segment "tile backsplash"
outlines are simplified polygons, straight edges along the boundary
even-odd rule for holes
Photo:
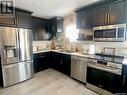
[[[33,41],[33,51],[37,51],[37,47],[39,47],[40,51],[41,50],[47,49],[50,45],[51,41]]]
[[[106,47],[113,48],[115,48],[115,54],[117,55],[121,55],[125,56],[123,55],[127,56],[127,41],[125,42],[101,42],[87,41],[81,41],[83,42],[78,42],[83,46],[81,47],[85,50],[86,48],[87,50],[89,45],[94,45],[95,47],[95,51],[96,53],[100,53],[104,51],[102,50]]]

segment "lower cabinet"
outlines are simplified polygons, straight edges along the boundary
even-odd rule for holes
[[[49,67],[50,66],[48,60],[49,56],[48,58],[49,54],[47,53],[37,53],[39,54],[34,54],[33,62],[34,64],[34,72],[37,72],[45,69]]]
[[[42,53],[34,54],[34,61],[33,59],[34,67],[34,72],[37,72],[47,68],[51,68],[50,67],[65,74],[70,76],[71,68],[71,56],[66,54],[59,53],[53,52],[50,52],[46,53]]]
[[[70,65],[71,67],[71,56],[66,54],[58,53],[52,53],[52,55],[53,61],[51,62],[52,66],[52,68],[61,72],[65,74],[70,76],[71,69]]]
[[[122,76],[122,92],[127,93],[127,65],[123,65]]]
[[[70,76],[71,70],[71,56],[70,55],[62,54],[61,57],[61,73],[62,71],[65,75],[66,74]]]

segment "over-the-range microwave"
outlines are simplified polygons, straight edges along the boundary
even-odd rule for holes
[[[119,24],[115,25],[110,25],[104,26],[94,27],[93,30],[94,34],[93,32],[94,36],[93,37],[94,41],[104,41],[109,42],[107,41],[111,42],[109,41],[118,42],[122,42],[126,40],[126,26],[127,24]]]

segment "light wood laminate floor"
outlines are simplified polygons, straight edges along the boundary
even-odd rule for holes
[[[6,88],[0,88],[0,95],[99,95],[94,92],[86,88],[85,85],[63,74],[52,69],[48,69],[46,70],[45,70],[35,74],[33,78],[29,80],[19,84]]]

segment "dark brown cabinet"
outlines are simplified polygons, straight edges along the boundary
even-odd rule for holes
[[[0,25],[5,26],[15,26],[15,18],[0,18]]]
[[[93,9],[84,9],[86,10],[78,11],[77,12],[77,17],[76,15],[77,21],[77,27],[78,29],[85,28],[92,28],[93,24],[93,16],[94,18],[93,13]]]
[[[80,9],[76,10],[77,16],[77,27],[78,29],[85,28],[92,28],[94,26],[101,26],[106,25],[117,24],[126,23],[127,21],[127,5],[126,7],[127,3],[127,0],[105,0],[95,3],[92,4],[85,7],[79,8]]]
[[[19,9],[16,8],[15,11],[15,16],[14,17],[10,17],[0,18],[0,25],[3,26],[15,27],[24,28],[29,28],[27,29],[31,28],[31,16],[32,12],[27,11]]]
[[[24,12],[16,11],[16,23],[17,27],[30,28],[31,28],[31,13],[27,12]]]
[[[49,22],[51,29],[52,30],[50,30],[52,34],[51,37],[52,38],[56,37],[57,38],[61,37],[63,30],[63,18],[59,17],[55,17],[51,19],[50,18]]]
[[[94,11],[94,26],[106,25],[113,24],[125,23],[126,21],[126,10],[125,12],[126,6],[126,0],[118,0],[108,3],[105,4],[95,8]]]
[[[108,6],[104,5],[99,7],[98,7],[94,9],[94,26],[98,26],[107,24],[107,10],[108,12],[107,7]]]
[[[122,91],[121,92],[127,93],[127,65],[123,65],[122,70],[122,88],[121,86],[122,90],[121,88]]]
[[[33,36],[33,40],[38,41],[46,40],[50,40],[51,38],[51,31],[49,30],[50,28],[48,21],[49,20],[41,19],[43,18],[32,17],[32,28]]]
[[[57,70],[65,74],[70,76],[71,68],[71,56],[69,55],[60,53],[52,52],[52,57],[53,59],[51,63],[53,63],[51,65],[53,69]]]
[[[49,53],[47,51],[46,53],[42,53],[34,54],[33,57],[34,71],[34,72],[38,72],[45,69],[49,68],[50,66],[48,60],[49,62],[48,57],[49,59]]]
[[[52,68],[65,74],[70,76],[71,68],[71,55],[64,54],[55,52],[45,52],[47,53],[42,53],[34,54],[33,58],[34,68],[34,72],[37,72],[47,68]]]
[[[108,23],[110,24],[123,23],[125,22],[126,18],[125,19],[126,13],[125,15],[126,11],[125,12],[126,4],[126,0],[120,0],[110,3],[109,8],[109,22]]]

